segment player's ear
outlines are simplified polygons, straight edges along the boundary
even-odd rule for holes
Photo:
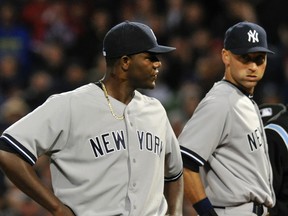
[[[225,49],[222,49],[222,60],[224,64],[228,64],[230,60],[230,58],[229,51]]]
[[[129,56],[125,55],[126,56],[122,56],[120,60],[121,67],[123,71],[127,71],[129,67],[130,61],[131,60]]]

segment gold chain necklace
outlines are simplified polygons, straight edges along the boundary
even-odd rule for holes
[[[120,116],[116,115],[114,112],[109,98],[108,95],[106,88],[103,82],[101,81],[99,81],[101,85],[104,92],[104,94],[108,103],[109,108],[111,113],[114,117],[114,118],[118,120],[122,120],[124,119],[124,115]]]

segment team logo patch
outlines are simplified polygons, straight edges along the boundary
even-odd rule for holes
[[[264,108],[260,110],[260,113],[261,117],[268,117],[273,115],[273,113],[272,108]]]
[[[258,33],[256,30],[252,31],[253,30],[249,30],[248,34],[247,32],[248,36],[248,42],[250,42],[254,43],[259,42]]]

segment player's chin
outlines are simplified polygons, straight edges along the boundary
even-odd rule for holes
[[[258,82],[246,82],[242,84],[243,87],[248,90],[248,89],[251,90],[249,89],[254,89],[256,86]]]
[[[154,82],[150,82],[152,81],[148,82],[142,83],[141,84],[137,86],[137,88],[144,89],[154,89],[156,87],[156,83]]]
[[[154,89],[156,86],[156,82],[154,82],[156,81],[152,82],[146,85],[148,86],[145,88],[150,89]]]
[[[253,87],[255,87],[257,85],[260,80],[256,79],[258,80],[254,79],[256,80],[250,80],[246,82],[247,85]]]
[[[147,81],[146,84],[146,88],[149,89],[154,89],[156,86],[156,79],[151,79]]]

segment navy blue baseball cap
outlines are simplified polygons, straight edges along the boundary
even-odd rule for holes
[[[267,38],[265,30],[260,26],[254,23],[253,23],[245,21],[244,22],[240,22],[234,25],[227,30],[225,34],[224,45],[224,49],[228,50],[237,55],[241,55],[249,53],[260,52],[264,52],[273,54],[275,53],[268,49]]]
[[[115,26],[108,31],[104,38],[103,43],[103,55],[107,58],[115,58],[120,57],[124,55],[130,55],[139,53],[144,52],[150,52],[158,54],[165,53],[175,50],[177,48],[167,46],[159,45],[157,42],[156,36],[150,27],[142,23],[136,22],[125,21]]]

